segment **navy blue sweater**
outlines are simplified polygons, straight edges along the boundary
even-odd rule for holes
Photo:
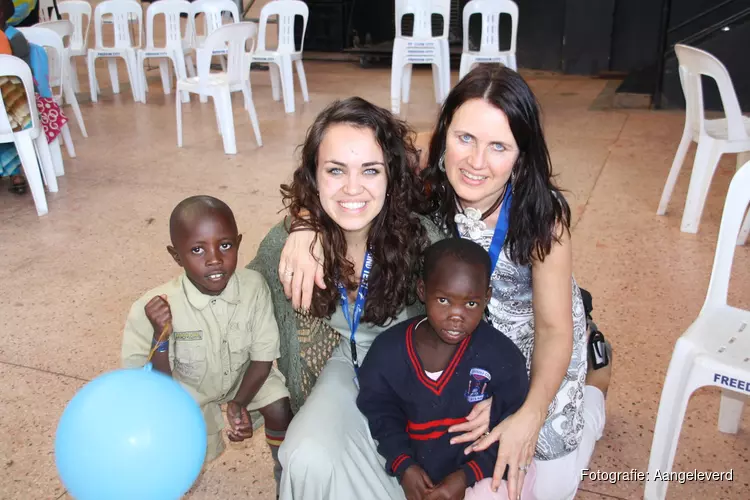
[[[463,422],[477,402],[493,396],[490,420],[491,428],[519,409],[527,396],[529,383],[524,356],[511,340],[483,321],[474,332],[459,344],[449,364],[437,381],[431,380],[425,373],[413,342],[414,329],[423,316],[405,321],[380,334],[372,344],[358,374],[360,391],[357,401],[360,411],[367,417],[372,436],[378,444],[378,452],[387,459],[386,468],[389,474],[400,478],[407,468],[415,463],[422,467],[436,485],[459,468],[465,471],[468,486],[492,475],[497,457],[497,444],[482,452],[464,455],[465,444],[451,445],[448,427]]]

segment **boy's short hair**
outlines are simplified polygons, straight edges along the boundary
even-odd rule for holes
[[[198,195],[189,197],[183,200],[174,208],[170,217],[170,232],[173,242],[175,233],[185,219],[198,216],[203,216],[209,213],[217,213],[225,215],[236,231],[237,227],[233,212],[229,206],[223,201],[211,196],[205,195]]]
[[[424,256],[424,261],[422,277],[423,281],[427,283],[429,278],[436,269],[439,262],[446,257],[452,257],[469,264],[482,266],[484,268],[489,285],[492,273],[490,257],[486,250],[478,244],[470,240],[461,238],[448,238],[437,242],[426,249]]]

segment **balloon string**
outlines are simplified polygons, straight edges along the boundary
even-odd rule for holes
[[[162,331],[156,343],[152,348],[147,358],[146,363],[150,362],[158,347],[160,343],[168,339],[167,333],[170,327],[170,322],[166,322],[164,326]]]

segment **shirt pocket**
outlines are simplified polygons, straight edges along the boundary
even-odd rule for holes
[[[207,367],[207,362],[206,349],[202,342],[190,341],[175,341],[174,346],[175,353],[174,358],[174,367],[173,371],[179,380],[184,382],[191,386],[197,388],[203,380]]]
[[[250,359],[251,336],[251,332],[240,330],[231,331],[227,336],[227,340],[229,348],[231,370],[236,372],[244,369],[247,365]]]

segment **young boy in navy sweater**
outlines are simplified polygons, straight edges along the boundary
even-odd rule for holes
[[[358,375],[360,393],[357,401],[359,409],[367,417],[372,435],[386,461],[387,472],[399,478],[407,500],[482,498],[507,498],[507,490],[503,485],[496,494],[489,488],[497,456],[497,445],[483,451],[466,455],[462,444],[451,445],[447,429],[452,425],[463,422],[475,404],[492,397],[490,424],[492,428],[519,409],[526,397],[529,385],[525,359],[513,342],[482,320],[490,295],[490,257],[483,248],[470,240],[451,238],[435,244],[426,250],[422,279],[418,283],[417,294],[426,306],[427,316],[410,319],[383,332],[373,343]],[[532,492],[527,480],[523,493]]]

